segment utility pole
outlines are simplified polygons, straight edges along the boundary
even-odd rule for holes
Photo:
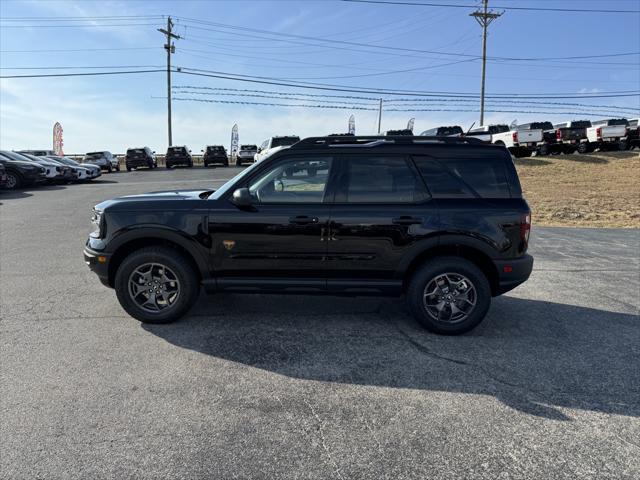
[[[482,63],[481,94],[480,119],[480,125],[484,125],[484,108],[485,86],[486,58],[487,29],[491,22],[501,16],[504,13],[488,12],[488,0],[483,0],[483,10],[479,10],[470,14],[470,16],[474,17],[483,29],[483,40]]]
[[[171,80],[171,54],[175,53],[175,45],[171,43],[172,39],[180,39],[180,36],[172,33],[172,28],[174,25],[170,16],[167,18],[167,29],[156,29],[166,36],[166,43],[164,47],[167,52],[167,86],[168,130],[168,146],[173,146],[172,137],[172,113]]]
[[[380,135],[381,131],[381,127],[382,109],[383,101],[382,97],[379,101],[379,106],[378,125],[378,135]]]

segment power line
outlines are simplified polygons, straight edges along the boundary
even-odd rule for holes
[[[82,69],[105,69],[114,68],[118,69],[125,68],[160,68],[163,66],[155,65],[119,65],[115,66],[112,65],[108,66],[57,66],[35,67],[0,67],[0,70],[43,70]]]
[[[536,7],[497,6],[495,8],[506,10],[539,11],[563,12],[586,13],[640,13],[640,10],[598,9],[580,9],[558,8]],[[416,6],[439,7],[464,8],[475,8],[475,5],[464,5],[418,2],[412,2],[385,0],[340,0],[344,2],[355,3],[382,4]]]
[[[0,50],[0,53],[37,53],[60,52],[68,52],[111,51],[139,50],[155,50],[159,47],[113,47],[111,48],[97,48],[75,49],[41,49],[19,50]]]
[[[151,73],[164,72],[164,69],[158,69],[156,70],[145,70],[123,71],[101,72],[93,72],[71,73],[42,74],[28,75],[0,75],[0,78],[39,78],[62,77],[71,77],[92,76],[115,75],[132,74]]]

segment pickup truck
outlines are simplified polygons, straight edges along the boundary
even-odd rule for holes
[[[505,146],[513,156],[518,158],[531,156],[533,152],[537,151],[538,144],[543,141],[543,132],[541,129],[529,130],[525,129],[521,130],[517,126],[515,129],[502,132],[491,135],[491,143],[498,145]]]
[[[519,140],[523,142],[525,138],[524,135],[530,133],[537,137],[537,131],[542,130],[542,140],[538,142],[536,150],[537,155],[545,155],[561,153],[560,147],[557,143],[556,132],[552,123],[548,121],[541,122],[533,122],[522,124],[517,127]]]
[[[493,136],[499,134],[503,132],[508,132],[510,129],[508,125],[502,124],[498,124],[494,125],[487,125],[474,128],[467,132],[465,136],[473,137],[488,143],[493,143]]]
[[[627,128],[627,148],[632,149],[636,147],[640,148],[640,118],[629,119],[629,124]]]
[[[626,135],[627,137],[627,128],[629,124],[628,120],[624,119],[606,119],[593,122],[591,127],[586,129],[587,143],[587,151],[592,151],[597,148],[601,150],[625,150],[627,147]]]
[[[464,136],[464,132],[462,128],[456,125],[457,126],[442,126],[433,128],[425,131],[421,133],[421,136],[437,136],[435,137],[448,136],[460,137]]]
[[[559,123],[554,125],[556,136],[557,144],[561,146],[561,151],[566,154],[574,153],[576,150],[580,153],[586,153],[588,150],[588,143],[586,133],[586,129],[592,126],[591,121],[587,120],[580,120],[576,121],[570,121]]]

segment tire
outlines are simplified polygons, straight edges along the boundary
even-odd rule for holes
[[[540,146],[537,152],[537,155],[542,156],[546,156],[553,153],[552,150],[548,144],[544,144]]]
[[[590,151],[589,144],[586,142],[582,142],[578,144],[577,149],[576,149],[578,153],[583,154],[587,153]]]
[[[197,275],[190,263],[181,253],[168,247],[153,246],[142,248],[128,255],[119,266],[115,278],[115,288],[117,297],[124,310],[131,316],[144,323],[163,324],[173,322],[185,315],[195,302],[198,296],[200,289]],[[130,286],[138,284],[138,280],[145,280],[136,270],[146,270],[149,263],[157,266],[148,273],[157,279],[164,270],[165,277],[171,279],[164,282],[164,286],[171,291],[166,293],[168,299],[175,293],[173,303],[169,305],[164,300],[160,300],[161,304],[155,303],[155,307],[160,311],[152,311],[154,302],[150,301],[147,309],[140,305],[145,302],[152,299],[143,288],[136,297]],[[160,289],[163,281],[157,280],[160,282],[156,288]],[[143,282],[138,285],[146,287]]]
[[[415,319],[424,327],[433,333],[449,335],[458,335],[466,332],[476,327],[485,318],[491,303],[491,291],[488,279],[482,271],[473,263],[460,257],[449,256],[432,259],[415,272],[409,284],[406,295],[408,306]],[[448,274],[448,278],[456,282],[465,281],[466,286],[470,284],[473,289],[467,287],[466,296],[476,303],[468,309],[466,317],[450,321],[444,320],[445,315],[453,315],[453,309],[445,305],[438,315],[442,314],[443,320],[436,320],[434,303],[439,298],[425,297],[425,289],[435,287],[436,283],[435,279],[443,274]],[[457,295],[452,294],[449,298],[454,300],[451,304],[462,307],[469,303],[459,299],[463,298],[458,291]],[[445,288],[441,286],[440,290],[434,289],[445,298],[450,293],[444,292]],[[427,302],[431,303],[431,308],[427,309]],[[461,316],[464,312],[456,314]]]
[[[131,172],[132,168],[133,167],[127,166],[126,165],[126,170],[129,172]]]
[[[165,167],[166,169],[170,170],[172,168],[171,165],[166,164]]]
[[[120,172],[120,167],[119,162],[115,168],[116,171],[119,172]]]
[[[112,167],[110,163],[109,164],[107,168],[107,173],[112,173]]]
[[[242,161],[238,159],[236,159],[235,164],[236,167],[241,167],[242,165]]]
[[[629,150],[629,142],[625,140],[620,140],[617,145],[618,149],[618,150],[622,151]]]
[[[188,168],[193,168],[193,162],[191,161],[190,163],[189,161]]]
[[[6,184],[6,188],[10,190],[19,189],[22,185],[22,179],[19,174],[15,173],[16,172],[7,171],[6,173],[7,177]]]

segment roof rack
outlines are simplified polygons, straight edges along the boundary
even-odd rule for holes
[[[475,137],[449,137],[427,136],[411,136],[401,135],[399,136],[337,136],[311,137],[305,138],[291,146],[290,149],[315,148],[340,147],[375,147],[383,145],[398,145],[439,143],[450,144],[485,144],[487,143]]]

